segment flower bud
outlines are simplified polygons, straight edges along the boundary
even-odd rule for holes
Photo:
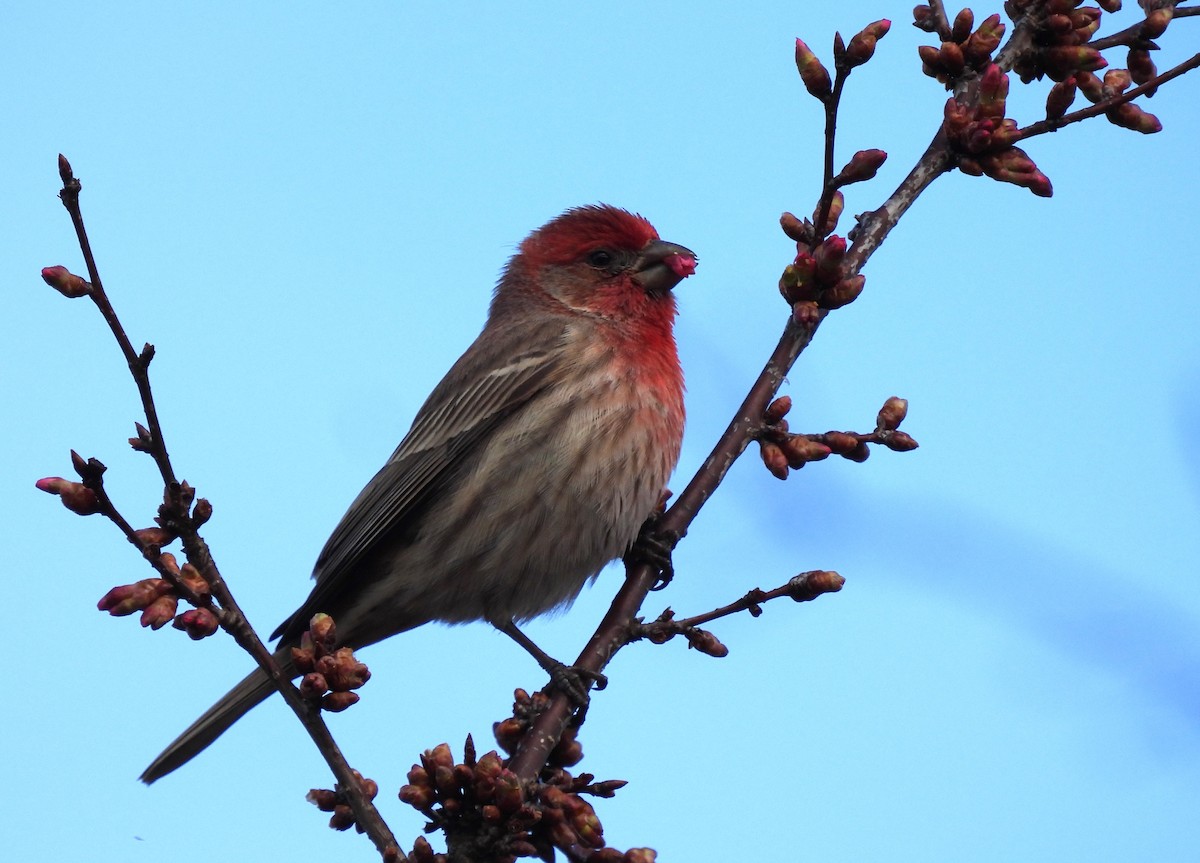
[[[844,455],[853,451],[859,446],[860,441],[856,436],[850,433],[831,431],[822,436],[826,445],[832,452],[840,455]]]
[[[869,180],[876,176],[878,170],[887,159],[887,152],[877,149],[857,151],[850,161],[835,178],[835,183],[840,186],[852,183]]]
[[[813,225],[807,220],[801,220],[793,214],[785,211],[780,217],[780,224],[785,234],[791,239],[799,244],[809,244],[813,238]]]
[[[865,285],[865,276],[860,274],[841,280],[834,286],[822,292],[819,303],[822,308],[831,310],[840,308],[854,301],[861,293]]]
[[[47,477],[39,480],[35,483],[35,487],[45,492],[57,495],[64,506],[71,511],[80,515],[89,515],[101,512],[99,500],[95,492],[81,483],[67,480],[60,477]]]
[[[955,42],[961,43],[967,39],[973,29],[974,17],[972,10],[969,8],[963,8],[956,16],[952,25],[952,30],[951,39]]]
[[[918,444],[911,436],[904,432],[900,431],[892,431],[885,436],[883,443],[890,449],[897,452],[906,452],[918,448]]]
[[[875,52],[878,39],[886,35],[890,28],[891,20],[883,19],[870,24],[851,39],[845,53],[845,63],[848,68],[859,66],[869,61]]]
[[[1145,84],[1154,78],[1157,74],[1157,69],[1148,50],[1136,48],[1131,48],[1128,53],[1127,62],[1129,73],[1134,83],[1140,86]],[[1153,91],[1147,91],[1147,95],[1153,95]]]
[[[722,658],[728,655],[729,649],[711,632],[699,629],[692,629],[684,633],[690,648],[695,649],[704,654],[718,658]]]
[[[936,32],[936,21],[931,6],[925,4],[921,4],[914,7],[913,12],[914,26],[918,29],[931,33]]]
[[[907,400],[894,396],[887,399],[877,415],[877,429],[884,430],[896,430],[906,416],[908,404]]]
[[[844,578],[834,571],[812,571],[800,574],[788,581],[788,596],[797,602],[809,601],[825,593],[840,591],[845,582]]]
[[[1063,117],[1069,109],[1075,98],[1077,90],[1074,76],[1069,76],[1061,82],[1054,84],[1047,97],[1046,106],[1046,119],[1054,120]]]
[[[810,301],[803,301],[793,304],[792,315],[793,320],[797,325],[807,329],[813,327],[819,322],[821,314],[820,310],[816,302]]]
[[[315,647],[321,648],[325,651],[331,651],[336,643],[336,631],[334,619],[330,615],[323,613],[318,613],[312,617],[310,621],[309,632]]]
[[[175,618],[173,627],[186,632],[188,636],[194,640],[199,640],[214,634],[220,626],[216,618],[208,609],[199,608],[189,610]]]
[[[330,827],[336,830],[343,831],[349,830],[355,823],[353,812],[350,806],[345,804],[338,804],[335,808],[329,823]]]
[[[825,101],[831,94],[831,80],[828,72],[816,56],[802,40],[797,37],[795,45],[795,62],[803,83],[810,95],[821,101]]]
[[[1152,134],[1162,131],[1161,123],[1156,116],[1144,111],[1135,104],[1127,102],[1118,105],[1106,112],[1106,116],[1113,124],[1145,134]]]
[[[834,285],[842,276],[842,265],[847,248],[846,240],[842,237],[835,235],[824,240],[813,252],[813,257],[816,265],[815,274],[816,281],[823,285]]]
[[[1114,93],[1120,93],[1125,91],[1130,85],[1132,79],[1128,70],[1122,69],[1111,69],[1104,74],[1102,81],[1105,88]]]
[[[840,190],[836,190],[831,199],[827,217],[823,226],[819,226],[821,235],[823,236],[833,231],[836,227],[838,221],[844,209],[844,195]],[[819,205],[813,216],[814,222],[819,216]]]
[[[161,596],[168,594],[171,589],[169,583],[160,578],[142,579],[134,584],[116,586],[106,593],[97,604],[98,610],[106,611],[112,616],[127,616],[137,611],[145,609]]]
[[[321,709],[333,713],[342,712],[360,700],[360,696],[357,693],[345,691],[332,692],[324,696],[321,701]]]
[[[197,529],[207,523],[211,517],[213,512],[213,508],[210,502],[204,498],[199,498],[196,501],[192,514],[193,527]]]
[[[160,548],[171,543],[177,538],[177,534],[160,527],[150,527],[135,531],[135,535],[141,548],[151,547]]]
[[[151,449],[152,437],[148,429],[136,421],[135,426],[137,432],[137,436],[128,439],[131,446],[135,451],[147,452]]]
[[[760,441],[760,455],[764,464],[774,477],[784,481],[788,475],[789,466],[787,457],[778,445],[770,441]]]
[[[1121,10],[1122,4],[1122,0],[1097,0],[1098,4],[1103,11],[1111,13],[1114,13]]]
[[[1166,30],[1174,15],[1174,4],[1156,9],[1147,16],[1140,29],[1139,36],[1143,39],[1152,40],[1161,36]]]
[[[88,295],[91,291],[92,285],[82,278],[72,273],[62,266],[42,268],[41,274],[44,281],[64,296],[70,298],[76,298]]]
[[[793,469],[799,469],[806,463],[825,459],[830,455],[831,451],[829,447],[800,435],[791,435],[778,444],[787,459],[788,466]]]
[[[769,405],[764,414],[764,421],[768,424],[774,425],[782,420],[792,408],[792,399],[785,395],[776,399]]]
[[[322,674],[315,672],[304,674],[298,688],[301,696],[307,700],[311,701],[320,700],[329,689],[326,679]]]
[[[963,46],[964,60],[975,69],[981,69],[991,62],[991,55],[999,45],[1006,29],[1000,18],[999,14],[993,14],[983,21],[977,30],[969,36]]]
[[[332,812],[338,802],[339,795],[334,791],[327,789],[311,789],[306,796],[306,800],[316,805],[319,810],[325,812]]]
[[[156,631],[172,621],[177,612],[178,598],[176,594],[171,592],[159,596],[144,609],[139,622],[142,627],[148,627]]]
[[[868,445],[865,441],[860,441],[853,449],[845,453],[838,453],[847,459],[859,463],[865,462],[870,457],[870,449]]]

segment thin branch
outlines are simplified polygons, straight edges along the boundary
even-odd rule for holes
[[[308,703],[280,668],[273,655],[251,627],[220,574],[206,542],[200,536],[187,510],[191,500],[183,495],[168,454],[150,384],[148,368],[154,349],[149,345],[137,354],[104,290],[87,235],[79,203],[81,186],[65,156],[59,155],[59,171],[64,185],[59,195],[72,220],[91,281],[90,295],[110,328],[125,357],[140,394],[151,438],[144,446],[158,466],[165,488],[162,526],[179,536],[188,561],[204,576],[219,607],[198,596],[169,571],[157,549],[143,545],[127,520],[122,517],[104,490],[100,477],[105,468],[94,460],[85,464],[84,481],[96,492],[101,510],[189,603],[213,612],[220,624],[257,663],[266,672],[316,744],[344,792],[360,828],[369,835],[380,853],[399,861],[397,841],[371,800],[367,798],[322,718],[319,710]]]
[[[755,588],[734,602],[703,614],[681,619],[675,618],[669,609],[653,622],[634,626],[631,640],[643,638],[659,643],[712,621],[747,610],[754,618],[762,614],[760,605],[777,598],[788,597],[797,602],[810,601],[826,593],[839,591],[844,584],[844,579],[835,572],[818,570],[799,574],[780,587],[767,591]]]
[[[1138,97],[1187,72],[1200,67],[1200,52],[1194,56],[1136,88],[1105,99],[1088,107],[1065,115],[1059,118],[1042,120],[1020,129],[1016,140],[1023,140],[1047,133],[1056,131],[1068,125],[1103,114],[1120,105],[1129,102]]]
[[[1136,47],[1147,47],[1153,43],[1141,36],[1144,19],[1122,30],[1104,37],[1089,41],[1087,45],[1097,50],[1105,50],[1109,48],[1121,46]],[[1176,6],[1173,13],[1173,19],[1189,17],[1200,15],[1200,7],[1182,7]]]

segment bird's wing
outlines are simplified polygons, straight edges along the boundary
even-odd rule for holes
[[[481,374],[470,370],[480,367],[479,339],[440,382],[416,416],[412,428],[385,465],[358,495],[325,545],[313,570],[317,585],[298,611],[279,626],[272,636],[290,638],[304,629],[311,614],[322,610],[330,598],[338,596],[354,578],[355,564],[384,537],[416,528],[425,509],[424,504],[445,487],[457,462],[492,432],[506,418],[522,408],[546,386],[559,366],[559,339],[520,339],[554,348],[524,349],[513,343],[511,351],[497,350],[497,334],[492,334],[487,352],[512,359]]]

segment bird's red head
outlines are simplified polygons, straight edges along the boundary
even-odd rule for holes
[[[671,288],[695,271],[696,255],[684,247],[662,241],[653,226],[641,216],[606,204],[572,208],[537,230],[523,242],[498,290],[497,300],[503,304],[505,293],[514,292],[556,301],[567,309],[616,321],[669,327],[675,313]]]

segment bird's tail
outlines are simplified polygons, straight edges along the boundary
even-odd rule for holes
[[[141,775],[140,779],[148,785],[170,773],[189,761],[212,743],[235,722],[276,690],[266,672],[256,669],[233,688],[180,735],[151,763]]]

